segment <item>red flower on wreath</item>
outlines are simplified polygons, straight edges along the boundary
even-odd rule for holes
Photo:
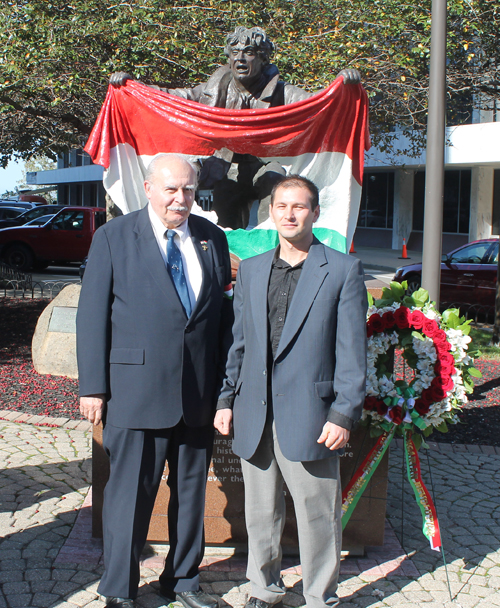
[[[414,407],[417,412],[421,415],[424,415],[428,413],[430,409],[430,404],[424,403],[424,399],[418,399],[415,401],[415,405]]]
[[[446,393],[441,386],[431,386],[430,391],[431,399],[432,397],[433,402],[437,402],[441,401],[446,397]]]
[[[435,320],[430,319],[426,319],[423,324],[422,328],[422,332],[427,336],[434,339],[434,335],[438,332],[439,328]]]
[[[381,316],[377,313],[371,315],[369,321],[369,323],[373,331],[373,332],[378,333],[382,332],[385,328],[384,323]]]
[[[412,312],[411,317],[411,325],[416,329],[422,329],[424,323],[427,319],[427,318],[421,311],[417,310]]]
[[[403,423],[402,408],[399,406],[393,406],[389,412],[389,416],[393,422],[394,424],[399,425]]]
[[[445,344],[449,344],[447,338],[446,333],[443,329],[439,329],[434,333],[433,338],[434,343],[437,348],[444,346]]]
[[[410,327],[411,314],[408,308],[402,306],[394,312],[394,317],[396,324],[399,329],[404,329]]]
[[[431,389],[429,388],[423,390],[420,399],[420,401],[424,404],[428,406],[431,406],[434,402],[435,401],[431,393]]]
[[[381,416],[385,416],[388,410],[388,406],[381,400],[378,400],[376,407],[377,413]]]
[[[393,328],[396,322],[395,323],[395,318],[393,312],[389,311],[386,311],[382,317],[383,322],[385,327],[385,329],[389,329]]]
[[[370,411],[376,410],[376,406],[378,401],[379,401],[376,397],[372,396],[366,396],[364,404],[364,409]]]

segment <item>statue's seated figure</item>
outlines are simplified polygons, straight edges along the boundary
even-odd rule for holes
[[[226,39],[225,53],[229,62],[215,71],[208,81],[191,88],[166,88],[154,87],[180,97],[214,107],[233,109],[248,109],[274,107],[292,103],[309,97],[313,94],[279,79],[279,69],[269,61],[275,48],[263,29],[257,27],[249,29],[239,26]],[[248,224],[251,205],[256,200],[260,201],[258,212],[258,223],[267,220],[270,194],[273,186],[285,174],[285,170],[276,162],[266,163],[250,155],[234,154],[228,150],[221,150],[214,156],[203,162],[200,174],[199,188],[213,190],[213,209],[218,213],[220,226],[235,228],[245,228]],[[361,76],[355,69],[341,70],[345,84],[358,84]],[[117,88],[133,77],[122,71],[111,75],[109,83]]]

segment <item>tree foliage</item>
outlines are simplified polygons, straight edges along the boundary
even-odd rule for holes
[[[237,25],[264,27],[276,46],[274,60],[285,80],[312,91],[320,89],[330,83],[341,68],[350,67],[358,68],[371,98],[371,126],[375,142],[383,144],[382,134],[395,129],[422,129],[426,123],[431,0],[325,0],[321,2],[310,0],[140,0],[136,2],[100,0],[5,0],[0,9],[0,165],[4,166],[13,155],[27,158],[35,154],[45,154],[52,158],[60,151],[83,144],[91,129],[106,93],[109,73],[126,70],[144,82],[175,86],[200,83],[226,60],[223,53],[225,35]],[[455,124],[461,120],[473,97],[476,103],[489,104],[498,93],[500,2],[496,0],[448,0],[448,73],[449,107]]]

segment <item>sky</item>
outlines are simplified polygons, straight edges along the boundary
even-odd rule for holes
[[[7,191],[14,190],[18,186],[17,182],[22,178],[22,173],[24,165],[24,161],[11,161],[8,165],[6,169],[0,168],[0,196],[4,194]]]

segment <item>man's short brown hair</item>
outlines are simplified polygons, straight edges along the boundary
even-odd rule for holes
[[[271,193],[271,205],[273,205],[276,193],[277,190],[283,188],[303,188],[309,191],[310,195],[311,208],[314,212],[319,203],[319,191],[316,185],[310,180],[299,175],[293,174],[285,177],[274,186]]]

